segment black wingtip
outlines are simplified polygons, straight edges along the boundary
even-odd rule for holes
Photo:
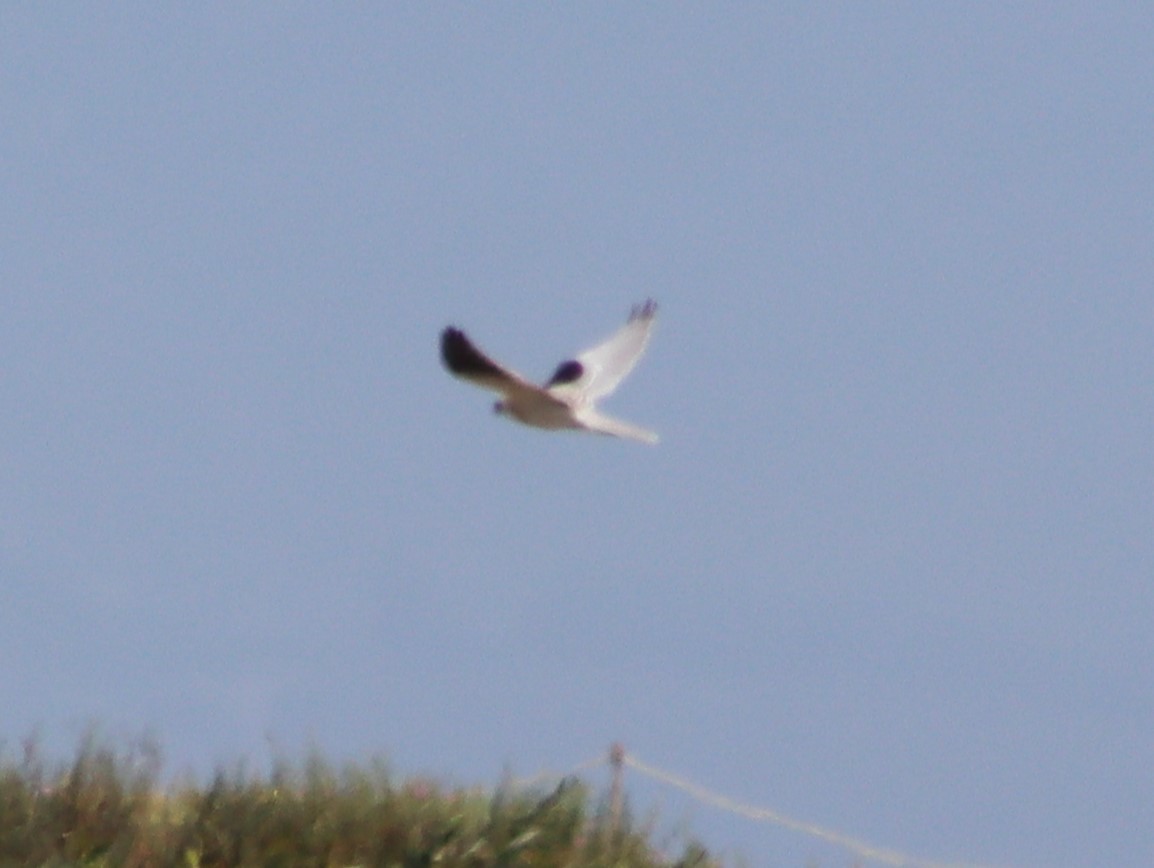
[[[642,303],[634,306],[631,310],[629,322],[640,319],[652,319],[656,314],[658,307],[657,303],[651,299],[647,299]]]
[[[441,336],[441,353],[444,364],[452,373],[463,376],[476,375],[494,375],[501,376],[504,372],[473,346],[463,331],[451,326],[443,330]]]

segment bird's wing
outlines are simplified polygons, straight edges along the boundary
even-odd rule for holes
[[[592,402],[613,392],[634,366],[646,348],[657,309],[655,302],[649,300],[634,307],[626,324],[604,342],[570,360],[561,363],[546,386],[551,392],[561,395],[576,394],[586,401]]]
[[[448,326],[441,334],[441,355],[446,368],[454,375],[481,387],[493,390],[511,398],[528,393],[541,393],[541,389],[518,374],[495,362],[478,349],[461,330]]]

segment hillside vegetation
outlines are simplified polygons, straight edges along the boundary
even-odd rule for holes
[[[444,787],[424,778],[395,781],[382,762],[336,768],[315,754],[301,762],[277,761],[269,774],[219,770],[209,783],[162,783],[160,753],[149,743],[119,751],[90,738],[83,742],[71,761],[49,762],[34,741],[0,753],[0,866],[38,866],[231,868],[235,866],[397,866],[403,868],[518,866],[537,868],[603,866],[622,868],[705,868],[714,864],[702,847],[688,843],[679,855],[663,854],[650,840],[652,830],[635,828],[627,810],[616,817],[576,779],[566,779],[553,789],[529,790],[503,786],[493,792]]]

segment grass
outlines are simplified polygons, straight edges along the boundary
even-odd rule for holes
[[[699,844],[688,843],[679,856],[665,856],[651,842],[652,829],[635,827],[627,809],[614,821],[603,798],[594,797],[581,782],[569,778],[550,790],[499,787],[495,792],[445,787],[424,778],[396,781],[382,762],[336,768],[314,753],[301,762],[278,760],[268,774],[220,769],[206,785],[190,781],[162,784],[160,751],[148,741],[121,750],[88,736],[70,761],[50,763],[34,740],[25,741],[18,756],[0,751],[0,866],[40,866],[216,868],[298,866],[361,866],[507,868],[709,868],[716,864]]]

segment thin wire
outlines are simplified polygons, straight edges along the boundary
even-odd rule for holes
[[[911,868],[981,868],[969,863],[949,863],[921,860],[892,849],[879,847],[836,831],[811,823],[794,819],[769,809],[744,804],[699,786],[680,776],[649,766],[630,754],[625,754],[623,758],[624,764],[647,776],[681,790],[702,802],[732,813],[757,821],[766,821],[841,846],[861,858],[890,865]]]
[[[536,774],[531,776],[510,778],[505,781],[506,785],[514,789],[527,789],[546,782],[559,781],[571,777],[576,777],[607,764],[606,757],[602,754],[581,763],[566,772],[559,773],[547,770],[540,771]]]

